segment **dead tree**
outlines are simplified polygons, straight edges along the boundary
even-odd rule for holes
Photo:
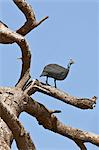
[[[82,109],[93,109],[95,104],[96,104],[96,99],[95,95],[94,97],[90,99],[86,98],[78,98],[70,95],[60,90],[50,86],[48,86],[42,83],[35,79],[33,79],[28,85],[28,82],[31,76],[30,74],[31,52],[28,44],[24,36],[39,25],[49,17],[47,16],[40,21],[36,21],[36,18],[31,6],[25,1],[27,0],[13,0],[13,1],[26,17],[26,21],[22,27],[15,32],[13,31],[9,28],[4,23],[0,22],[0,43],[5,44],[12,44],[16,42],[20,48],[22,53],[22,68],[20,77],[18,81],[15,86],[16,87],[0,87],[0,149],[3,150],[10,150],[13,139],[15,139],[17,146],[19,150],[35,150],[36,148],[30,136],[26,131],[23,126],[20,122],[18,118],[19,116],[23,111],[29,114],[37,119],[38,123],[44,127],[45,128],[61,135],[67,137],[75,142],[81,150],[85,150],[87,149],[85,145],[86,141],[87,142],[91,143],[99,147],[99,135],[83,131],[79,129],[75,128],[65,125],[61,122],[58,119],[54,114],[60,111],[56,110],[50,110],[48,109],[43,105],[39,103],[35,100],[31,98],[31,95],[35,93],[36,92],[40,92],[55,98],[63,102],[79,108]]]

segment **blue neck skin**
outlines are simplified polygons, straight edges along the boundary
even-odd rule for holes
[[[70,69],[71,64],[69,63],[67,66],[68,69]]]

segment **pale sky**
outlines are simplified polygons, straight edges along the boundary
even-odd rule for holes
[[[99,24],[98,15],[98,9],[99,5],[98,1],[94,0],[41,0],[28,0],[28,2],[33,8],[35,12],[38,21],[39,20],[48,15],[50,19],[47,20],[27,35],[26,38],[30,46],[32,56],[31,71],[32,79],[38,79],[43,82],[45,82],[45,78],[39,78],[44,66],[50,63],[56,63],[61,65],[65,67],[71,57],[76,63],[71,67],[70,72],[67,78],[63,81],[57,81],[57,87],[62,90],[74,96],[92,98],[95,94],[95,96],[99,97],[99,60],[99,42],[99,33],[98,22]],[[98,117],[99,111],[99,101],[96,106],[93,110],[81,110],[79,109],[59,101],[59,100],[50,97],[40,93],[33,94],[34,99],[43,104],[50,109],[58,109],[62,111],[62,113],[56,115],[64,124],[83,130],[99,134],[99,121]],[[38,150],[77,150],[79,149],[76,144],[69,139],[45,129],[37,123],[36,119],[32,117],[25,113],[22,113],[20,117],[21,122],[23,123],[26,129],[30,134]],[[18,79],[20,74],[21,68],[21,61],[16,59],[21,56],[20,48],[16,44],[10,45],[4,45],[0,44],[0,66],[1,70],[0,77],[0,86],[14,86]],[[23,15],[13,2],[10,0],[0,0],[0,19],[5,23],[12,29],[15,30],[24,24],[25,19]],[[86,144],[88,149],[93,150],[97,150],[98,148],[91,144]],[[49,79],[49,83],[52,85],[54,84],[53,79]],[[12,150],[17,150],[14,143]]]

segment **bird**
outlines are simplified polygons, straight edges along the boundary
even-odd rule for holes
[[[45,66],[40,76],[40,77],[45,76],[46,76],[46,85],[48,85],[48,79],[49,77],[54,79],[55,88],[57,88],[56,84],[56,80],[64,80],[67,76],[69,72],[71,65],[75,63],[71,58],[68,63],[67,68],[64,67],[57,64],[49,64]]]

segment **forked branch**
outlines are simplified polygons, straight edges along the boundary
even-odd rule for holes
[[[76,144],[77,144],[80,149],[81,150],[87,150],[87,149],[83,141],[76,139],[74,140]]]
[[[45,84],[40,82],[37,80],[33,80],[33,82],[31,82],[30,86],[24,91],[29,95],[33,94],[35,92],[40,92],[55,98],[61,101],[63,101],[63,102],[71,105],[81,109],[92,109],[94,108],[96,103],[96,99],[97,99],[95,95],[94,97],[90,99],[86,98],[78,98],[70,95],[58,89],[51,86],[45,85]]]
[[[37,22],[36,19],[35,14],[31,6],[24,0],[13,0],[13,1],[21,11],[22,11],[26,18],[26,21],[24,25],[19,29],[15,32],[14,32],[8,28],[8,26],[1,22],[0,23],[0,43],[7,44],[11,44],[15,42],[20,46],[22,54],[22,68],[20,77],[18,82],[17,85],[16,83],[17,87],[23,88],[26,83],[27,83],[30,78],[30,69],[31,57],[31,53],[29,49],[29,47],[24,37],[23,36],[30,32],[32,30],[39,25],[48,18],[48,16],[44,17],[44,18]]]
[[[73,128],[65,125],[59,121],[55,115],[51,114],[51,111],[49,110],[43,105],[37,102],[33,99],[28,96],[27,97],[25,100],[24,111],[31,115],[37,119],[40,125],[43,125],[43,127],[52,131],[59,134],[69,138],[75,142],[76,142],[77,145],[79,145],[79,147],[84,147],[82,148],[86,147],[84,145],[85,142],[89,142],[97,146],[99,146],[99,135],[98,135],[91,133],[79,130],[80,129]],[[85,149],[84,149],[82,150],[87,150]]]
[[[16,29],[16,33],[18,33],[22,35],[23,36],[24,36],[30,32],[31,31],[38,26],[48,18],[48,16],[47,16],[43,18],[39,21],[36,21],[35,13],[34,12],[32,8],[27,2],[26,0],[13,0],[13,1],[25,16],[26,20],[26,21],[22,27],[20,27],[17,31]],[[2,41],[0,40],[1,43],[6,44],[10,44],[14,43],[14,41],[7,37],[6,40],[2,38]],[[7,24],[6,27],[8,27]]]
[[[13,31],[6,27],[2,24],[0,28],[0,41],[2,44],[2,39],[6,41],[6,39],[10,39],[12,42],[16,42],[19,46],[21,48],[22,56],[22,66],[21,75],[19,80],[17,86],[18,87],[22,88],[28,80],[30,77],[30,67],[31,57],[31,53],[29,49],[28,43],[26,41],[24,37],[17,33]],[[21,78],[22,80],[20,83]]]
[[[16,141],[17,145],[17,146],[19,149],[20,150],[34,150],[36,149],[34,144],[31,139],[29,134],[27,133],[26,132],[24,128],[21,123],[20,123],[18,119],[10,110],[9,108],[8,110],[8,106],[7,108],[5,103],[0,101],[0,116],[5,122],[11,130]]]
[[[47,16],[45,17],[39,21],[36,21],[36,17],[34,11],[30,5],[28,4],[27,3],[25,0],[13,0],[14,2],[21,11],[22,11],[26,18],[26,22],[25,23],[21,28],[16,31],[18,33],[19,33],[24,36],[32,30],[39,25],[49,17]]]
[[[30,78],[30,70],[31,58],[31,54],[28,43],[27,42],[24,37],[24,36],[48,18],[48,16],[44,17],[44,18],[37,22],[36,19],[35,14],[32,8],[29,4],[27,4],[26,0],[13,0],[13,1],[25,16],[26,17],[26,21],[22,27],[15,32],[9,29],[4,23],[0,22],[0,43],[7,44],[11,44],[15,42],[18,44],[21,49],[22,55],[21,59],[22,61],[22,69],[20,77],[15,89],[17,89],[17,90],[21,88],[23,93],[25,94],[26,98],[24,98],[23,107],[24,111],[28,113],[37,119],[40,125],[43,125],[43,127],[61,135],[67,137],[72,140],[79,146],[81,150],[86,150],[85,142],[89,142],[97,146],[99,146],[99,135],[79,130],[80,129],[73,128],[65,125],[58,120],[56,116],[53,115],[53,113],[58,113],[61,111],[57,110],[49,110],[43,105],[37,102],[30,97],[28,96],[30,96],[36,92],[40,92],[55,98],[64,102],[71,105],[81,109],[93,109],[96,103],[96,99],[97,99],[95,96],[90,99],[86,98],[78,98],[70,95],[56,88],[46,85],[42,83],[37,80],[33,80],[30,84],[27,83]],[[4,102],[0,102],[0,114],[2,118],[11,130],[17,143],[18,148],[24,150],[35,150],[35,147],[29,135],[25,130],[21,124],[18,119],[6,105]],[[2,89],[1,92],[2,94]]]

